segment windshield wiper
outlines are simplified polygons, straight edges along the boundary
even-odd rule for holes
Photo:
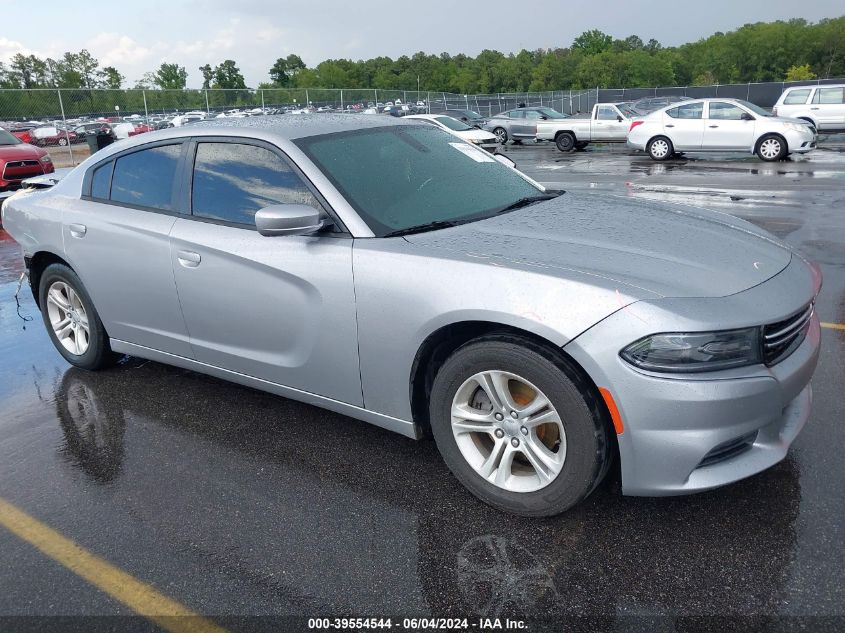
[[[439,220],[402,229],[395,230],[385,234],[383,237],[393,237],[423,232],[456,226],[464,222],[454,220],[448,221],[442,220]]]
[[[518,209],[543,201],[554,199],[563,193],[563,192],[553,194],[549,193],[521,198],[511,204],[496,211],[496,214],[499,214]]]

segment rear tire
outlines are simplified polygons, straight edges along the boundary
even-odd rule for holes
[[[788,152],[787,143],[781,136],[774,134],[768,134],[759,139],[755,149],[755,152],[760,159],[766,162],[774,162],[785,158]]]
[[[56,263],[48,266],[41,274],[39,286],[39,303],[44,323],[51,340],[59,353],[72,365],[89,370],[97,370],[113,365],[119,357],[111,351],[108,336],[90,297],[76,273],[66,265]]]
[[[550,516],[564,512],[588,496],[605,475],[610,460],[608,430],[596,398],[574,371],[564,371],[560,360],[530,341],[508,335],[490,335],[465,344],[447,359],[435,377],[430,398],[430,416],[432,432],[443,459],[457,479],[479,499],[500,510],[526,516]],[[467,430],[467,425],[479,415],[478,430]],[[486,376],[491,377],[487,387],[480,387]],[[512,399],[503,403],[505,393]],[[533,422],[542,416],[544,423]],[[511,407],[517,407],[516,416],[511,411]]]
[[[664,136],[659,136],[650,140],[646,148],[649,155],[654,161],[664,161],[670,159],[674,152],[673,144],[670,139]]]
[[[555,138],[555,143],[558,150],[567,153],[573,151],[576,147],[576,139],[574,134],[570,132],[560,132]]]

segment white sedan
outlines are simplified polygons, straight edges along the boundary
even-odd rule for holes
[[[816,134],[812,128],[801,120],[776,117],[759,107],[744,100],[712,98],[685,102],[660,109],[631,124],[627,141],[629,147],[647,152],[653,160],[663,161],[680,152],[735,151],[754,153],[763,161],[778,161],[793,153],[807,153],[816,147]]]
[[[405,120],[417,120],[425,122],[440,128],[470,143],[483,148],[491,152],[495,151],[497,147],[497,140],[495,135],[489,132],[467,125],[461,121],[445,115],[439,114],[435,115],[427,114],[405,116]]]

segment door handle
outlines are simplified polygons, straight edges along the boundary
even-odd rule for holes
[[[707,127],[712,128],[717,128],[720,126],[716,125],[710,125]]]
[[[819,110],[819,107],[812,107],[809,109],[814,110]]]
[[[200,264],[201,260],[201,256],[195,252],[181,250],[183,251],[178,251],[177,256],[179,262],[183,267],[194,268]]]
[[[79,238],[84,237],[87,231],[87,227],[85,225],[72,223],[67,226],[72,237]]]
[[[672,124],[668,124],[666,125],[665,126],[665,127],[670,128],[676,127]]]

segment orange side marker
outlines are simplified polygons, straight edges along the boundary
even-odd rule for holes
[[[614,428],[617,434],[620,435],[624,433],[624,428],[621,416],[617,406],[609,390],[600,386],[599,390],[611,416]]]

